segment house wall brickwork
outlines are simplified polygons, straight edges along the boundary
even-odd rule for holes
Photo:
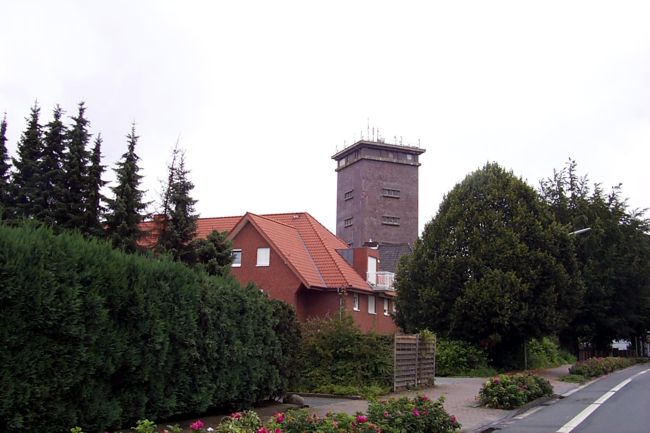
[[[301,286],[301,282],[278,254],[251,224],[246,224],[233,240],[233,249],[240,249],[242,253],[241,267],[231,267],[231,274],[243,285],[253,282],[268,294],[271,298],[280,300],[291,305],[296,305],[296,293]],[[263,247],[270,247],[269,266],[257,266],[257,249]]]

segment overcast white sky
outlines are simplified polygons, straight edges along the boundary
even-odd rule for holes
[[[155,200],[174,144],[178,138],[186,153],[201,217],[307,210],[334,232],[336,183],[334,152],[357,140],[369,123],[391,142],[394,136],[426,148],[420,169],[420,227],[434,216],[445,193],[469,173],[489,161],[496,161],[536,187],[540,179],[561,168],[570,157],[577,160],[580,172],[608,187],[621,182],[632,207],[649,208],[650,97],[650,1],[422,1],[176,1],[0,1],[0,112],[7,111],[9,148],[12,155],[34,100],[42,107],[42,124],[49,122],[55,103],[74,116],[77,103],[85,100],[92,133],[102,133],[108,180],[113,178],[112,168],[126,148],[125,136],[134,120],[140,140],[138,148],[150,200]]]

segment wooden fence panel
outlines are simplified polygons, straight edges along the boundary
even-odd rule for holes
[[[420,335],[396,335],[394,339],[394,390],[396,391],[412,387],[420,387],[433,386],[435,375],[435,341],[427,341]]]

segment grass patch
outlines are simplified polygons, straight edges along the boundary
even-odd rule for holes
[[[360,396],[366,399],[373,399],[391,392],[391,388],[386,386],[379,386],[375,385],[365,386],[341,385],[330,384],[328,385],[321,385],[309,391],[311,392],[344,396]]]
[[[587,380],[587,378],[582,375],[576,374],[570,374],[560,377],[560,380],[564,382],[573,383],[584,384]]]

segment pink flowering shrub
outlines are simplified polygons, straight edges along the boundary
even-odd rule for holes
[[[513,409],[521,406],[540,397],[551,395],[553,393],[553,389],[549,382],[543,378],[529,374],[517,374],[515,375],[501,375],[488,380],[484,384],[477,397],[481,405],[492,408],[507,409]]]
[[[423,394],[413,398],[405,397],[374,402],[370,403],[368,411],[368,419],[379,426],[382,433],[395,433],[406,432],[423,433],[427,432],[440,433],[448,433],[460,431],[460,426],[455,416],[450,416],[443,407],[444,398],[433,401]]]

